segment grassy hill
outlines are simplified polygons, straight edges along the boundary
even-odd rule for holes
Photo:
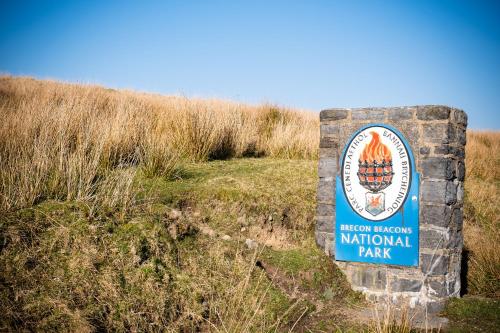
[[[193,100],[22,78],[2,77],[0,82],[0,216],[0,299],[3,306],[0,322],[0,330],[141,331],[310,331],[314,332],[376,330],[354,316],[365,305],[361,296],[350,289],[342,274],[315,245],[313,236],[319,131],[317,115],[268,105],[250,106],[215,100]],[[453,321],[450,329],[460,331],[490,331],[499,325],[500,263],[498,258],[499,212],[495,200],[499,197],[498,150],[500,134],[470,132],[468,136],[466,194],[464,231],[467,257],[467,297],[451,303],[447,311]]]

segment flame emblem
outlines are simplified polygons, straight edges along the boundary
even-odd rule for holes
[[[376,132],[372,131],[370,133],[372,137],[371,141],[366,145],[361,154],[359,160],[359,166],[358,177],[362,186],[373,192],[378,192],[388,187],[392,182],[393,173],[392,164],[392,155],[390,150],[386,145],[381,142],[380,135]]]
[[[369,144],[367,144],[361,154],[360,159],[361,162],[377,162],[381,163],[383,161],[389,162],[392,161],[392,155],[389,149],[386,145],[382,143],[380,139],[380,135],[376,132],[373,131],[369,133],[373,136]]]

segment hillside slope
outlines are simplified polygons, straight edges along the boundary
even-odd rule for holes
[[[317,116],[267,105],[249,106],[223,101],[192,100],[21,78],[1,77],[0,82],[0,234],[0,300],[5,309],[0,316],[0,330],[141,331],[288,331],[377,330],[360,322],[356,315],[365,304],[360,295],[351,291],[342,274],[314,244],[313,231],[316,192],[319,127]],[[453,319],[452,328],[461,331],[492,331],[499,325],[500,261],[498,254],[500,213],[495,203],[500,196],[499,133],[468,132],[464,235],[465,239],[465,298],[451,303],[446,313]]]

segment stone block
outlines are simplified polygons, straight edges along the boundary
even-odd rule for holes
[[[334,229],[334,216],[320,216],[316,217],[316,230],[319,232],[327,232],[332,233]]]
[[[450,235],[448,231],[444,231],[433,229],[425,229],[421,227],[420,230],[420,247],[430,249],[443,249],[449,247],[450,241]]]
[[[377,121],[381,121],[385,119],[385,110],[383,109],[354,109],[356,110],[352,110],[352,114],[351,116],[353,121],[356,120],[364,120]]]
[[[456,228],[456,230],[462,230],[463,224],[463,209],[461,208],[454,208],[452,214],[452,220],[453,224]]]
[[[439,227],[447,228],[450,223],[452,215],[452,209],[448,206],[443,204],[435,205],[423,203],[420,208],[420,224],[426,224],[433,225]]]
[[[338,148],[338,144],[336,139],[332,137],[321,137],[320,140],[320,148],[325,148],[336,149]]]
[[[466,132],[465,128],[459,127],[455,129],[456,136],[456,140],[459,145],[464,146],[466,145]]]
[[[333,135],[333,136],[337,135],[339,130],[339,126],[335,124],[321,124],[320,127],[320,132],[321,136],[328,135]]]
[[[390,287],[392,292],[419,292],[422,286],[422,281],[420,280],[414,279],[396,278],[391,282]]]
[[[453,109],[453,115],[452,120],[458,124],[463,126],[466,127],[468,122],[468,118],[466,113],[462,110],[458,109]]]
[[[317,231],[315,233],[315,237],[316,243],[319,247],[324,248],[325,248],[325,241],[328,236],[329,233],[325,232]]]
[[[450,147],[450,151],[449,153],[460,159],[463,159],[465,156],[465,151],[464,147]]]
[[[372,289],[385,290],[387,282],[386,271],[381,267],[380,269],[361,266],[357,267],[350,267],[349,275],[352,284],[356,286],[360,286]]]
[[[442,204],[443,203],[449,205],[456,203],[457,186],[451,181],[429,181],[423,180],[421,188],[421,197],[423,202],[430,202],[438,204]]]
[[[451,150],[449,145],[447,144],[443,145],[442,145],[434,147],[434,154],[441,155],[445,155],[450,154],[450,152]]]
[[[326,158],[333,159],[338,159],[338,154],[336,149],[332,148],[320,148],[320,155],[319,153],[320,159]]]
[[[320,178],[323,177],[335,177],[337,173],[338,168],[338,164],[337,159],[333,158],[324,158],[319,161],[318,166],[318,175]]]
[[[417,110],[417,119],[422,120],[428,121],[431,120],[444,120],[449,118],[450,116],[450,108],[445,106],[433,105],[429,105],[431,106],[426,106],[418,107]]]
[[[421,147],[419,151],[421,155],[422,155],[426,156],[430,154],[430,147]]]
[[[455,178],[455,161],[450,158],[438,157],[430,157],[421,160],[421,167],[422,177],[425,178],[444,179],[449,180]]]
[[[462,181],[457,184],[456,197],[457,203],[462,203],[464,198],[464,189]]]
[[[443,279],[445,278],[439,278],[441,279],[430,280],[426,282],[426,286],[428,290],[428,295],[435,297],[444,297],[449,294],[448,293],[448,286],[446,280]]]
[[[317,195],[317,200],[319,203],[332,204],[335,202],[335,183],[333,180],[329,181],[321,179],[318,184]]]
[[[386,111],[387,113],[387,118],[388,120],[397,121],[408,120],[413,118],[413,113],[414,115],[415,109],[413,108],[391,108]]]
[[[462,161],[458,161],[458,162],[456,165],[456,176],[459,181],[464,181],[465,175],[465,163]]]
[[[349,109],[328,109],[320,112],[320,121],[335,120],[347,119],[349,113]]]
[[[454,132],[453,126],[448,123],[432,123],[428,124],[422,124],[423,133],[423,137],[426,142],[434,143],[439,144],[447,144],[453,141],[455,137]]]
[[[330,204],[318,203],[317,206],[316,211],[316,215],[319,216],[333,216],[334,212],[335,212],[334,208],[334,204]]]
[[[422,253],[420,257],[421,261],[421,266],[422,272],[429,276],[442,275],[446,274],[448,270],[449,262],[449,256],[445,255],[441,255],[437,253],[433,254],[426,254]]]

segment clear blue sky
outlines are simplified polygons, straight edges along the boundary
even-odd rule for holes
[[[0,1],[0,72],[104,85],[119,88],[129,88],[159,93],[203,97],[217,97],[253,103],[269,102],[316,111],[330,107],[389,106],[424,104],[445,104],[461,108],[468,112],[470,128],[500,129],[500,6],[493,2],[471,1],[193,1]]]

